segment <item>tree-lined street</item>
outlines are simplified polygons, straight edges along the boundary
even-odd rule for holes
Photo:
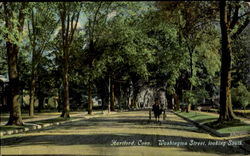
[[[229,155],[246,154],[250,145],[250,127],[249,123],[250,113],[250,26],[250,3],[245,1],[141,1],[137,2],[117,1],[108,1],[40,2],[0,2],[0,119],[1,153],[8,154],[68,155],[72,154],[87,155],[222,155]],[[160,123],[149,122],[148,118],[163,118],[167,110],[167,120]]]

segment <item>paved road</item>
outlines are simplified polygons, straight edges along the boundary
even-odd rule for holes
[[[144,111],[136,111],[134,112],[125,112],[91,118],[87,120],[85,119],[77,122],[65,124],[60,126],[18,135],[8,136],[3,137],[1,141],[1,150],[2,154],[27,155],[79,155],[89,155],[96,156],[107,155],[142,156],[146,155],[153,156],[169,155],[173,156],[178,155],[192,156],[225,155],[239,155],[248,154],[239,146],[242,139],[250,139],[249,135],[242,138],[223,138],[214,137],[171,113],[168,113],[167,120],[163,121],[161,125],[153,122],[148,122],[148,113]]]

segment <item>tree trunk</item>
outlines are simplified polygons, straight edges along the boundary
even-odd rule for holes
[[[10,82],[10,113],[9,120],[7,124],[8,125],[23,125],[21,114],[21,107],[19,101],[20,96],[19,95],[19,78],[17,70],[17,61],[18,47],[15,45],[9,42],[7,42],[6,45],[7,49],[8,61],[9,82]]]
[[[44,107],[44,96],[42,95],[40,95],[38,101],[38,110],[39,114]]]
[[[173,109],[173,104],[174,100],[173,96],[167,96],[167,109]]]
[[[30,95],[29,110],[29,116],[32,116],[30,117],[34,116],[34,108],[35,94],[35,88],[36,90],[35,85],[35,81],[32,73],[31,87],[30,91]]]
[[[32,35],[29,26],[29,22],[28,25],[28,30],[31,43],[32,47],[32,71],[30,87],[30,91],[29,112],[29,116],[33,116],[34,114],[34,105],[35,97],[36,85],[37,69],[37,61],[39,61],[35,58],[37,58],[36,43],[36,39],[37,35],[36,32],[38,32],[36,28],[36,21],[34,17],[34,12],[32,8],[32,14],[31,23],[33,31]]]
[[[220,115],[218,121],[229,121],[235,119],[235,116],[232,109],[231,94],[231,53],[230,40],[228,32],[228,22],[226,10],[226,2],[227,1],[224,0],[220,1],[220,16],[221,36],[221,50],[222,54],[221,61],[221,75],[220,94]]]
[[[92,96],[92,88],[90,83],[89,82],[88,89],[88,114],[90,114],[91,116],[92,112],[93,105]]]
[[[114,106],[115,108],[115,100],[114,87],[115,87],[114,82],[113,82],[111,86],[111,111],[114,111],[115,110]]]
[[[122,109],[122,102],[123,96],[121,87],[121,83],[119,83],[119,99],[118,100],[120,112]]]
[[[63,104],[63,110],[61,116],[61,117],[68,118],[70,117],[69,112],[70,112],[69,97],[69,83],[68,72],[69,66],[69,62],[68,58],[69,60],[68,48],[65,48],[63,49],[64,53],[64,64],[63,81],[63,89],[64,87],[63,93],[64,97]]]
[[[190,65],[190,74],[189,78],[190,88],[189,86],[190,90],[191,92],[193,88],[192,80],[193,76],[193,65],[194,67],[193,62],[193,58],[194,48],[193,48],[189,45],[187,43],[188,48],[190,63],[189,61]]]
[[[108,84],[109,82],[108,87],[108,113],[110,113],[111,109],[110,110],[111,102],[111,95],[110,97],[111,93],[110,89],[111,87],[111,79],[109,75],[109,79],[108,82],[109,80]]]
[[[34,109],[35,97],[36,87],[37,71],[37,65],[36,60],[34,55],[36,55],[34,51],[33,50],[32,63],[32,69],[31,84],[30,93],[29,112],[29,116],[34,116]]]
[[[191,80],[193,76],[193,50],[190,49],[189,52],[190,57],[189,55],[190,58],[190,78]],[[190,89],[191,91],[192,89],[192,83],[190,79]]]
[[[38,112],[40,113],[43,108],[44,110],[44,95],[42,91],[41,90],[41,82],[38,78],[38,86],[37,90],[38,94],[37,99],[38,97]]]
[[[180,109],[180,103],[179,98],[177,94],[172,95],[174,96],[174,109],[175,111],[179,111]]]

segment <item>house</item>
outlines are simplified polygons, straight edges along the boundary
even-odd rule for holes
[[[6,110],[7,108],[7,101],[8,89],[9,79],[3,75],[0,75],[0,110]]]

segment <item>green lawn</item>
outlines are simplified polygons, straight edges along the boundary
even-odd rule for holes
[[[218,129],[217,131],[221,133],[227,133],[236,132],[245,131],[249,131],[250,133],[250,125],[245,125],[247,124],[243,125],[240,125],[233,127],[232,126],[225,128]]]
[[[195,112],[192,111],[188,113],[184,112],[176,112],[180,115],[186,117],[192,120],[203,124],[215,121],[217,120],[217,117],[216,116],[200,113],[195,111]]]
[[[212,115],[201,113],[196,111],[192,111],[188,113],[184,112],[176,112],[180,115],[188,118],[199,123],[204,124],[212,128],[217,130],[218,132],[223,133],[228,133],[244,131],[250,131],[250,125],[243,122],[242,121],[238,122],[233,122],[221,125],[217,125],[213,123],[219,118],[215,116],[211,114]]]
[[[241,117],[250,117],[250,110],[233,110],[236,116]],[[220,111],[217,109],[212,108],[212,109],[207,110],[208,112],[217,113]]]

